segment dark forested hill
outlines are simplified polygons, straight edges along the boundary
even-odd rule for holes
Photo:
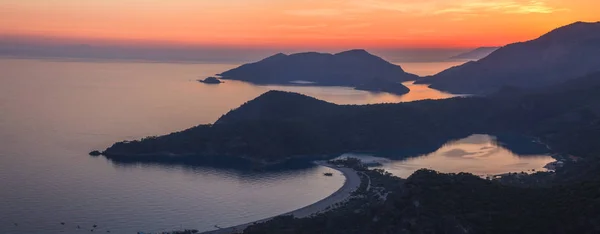
[[[349,203],[342,209],[320,215],[312,218],[296,219],[289,217],[283,217],[261,224],[257,224],[246,229],[244,234],[301,234],[324,233],[336,234],[361,233],[377,234],[398,233],[404,234],[415,233],[433,233],[456,234],[481,233],[549,234],[594,233],[600,232],[600,201],[596,198],[600,195],[599,182],[576,182],[566,185],[558,185],[545,188],[528,188],[507,186],[494,181],[488,181],[470,174],[443,174],[427,170],[421,170],[416,172],[405,181],[402,186],[393,189],[384,203],[370,203],[360,206]]]
[[[493,93],[506,86],[525,88],[531,88],[542,87],[558,83],[594,72],[600,71],[600,22],[592,23],[577,22],[554,30],[534,40],[530,41],[512,44],[500,48],[481,60],[469,62],[463,65],[452,68],[435,75],[421,79],[417,83],[430,84],[432,88],[455,93],[480,94],[488,94]]]
[[[221,75],[223,79],[229,79],[238,80],[261,84],[291,84],[292,81],[307,81],[314,82],[318,85],[330,85],[355,87],[376,78],[395,82],[399,82],[416,80],[418,76],[411,74],[405,72],[400,66],[392,64],[364,50],[351,50],[335,54],[329,54],[312,52],[287,55],[283,54],[278,54],[267,58],[255,63],[246,64],[239,67],[222,73]]]
[[[321,116],[327,115],[338,110],[339,106],[335,104],[326,102],[315,98],[296,93],[277,91],[269,91],[235,109],[219,118],[215,124],[229,124],[248,121],[276,121],[282,119],[296,119],[315,118]]]
[[[593,143],[600,132],[600,73],[569,81],[565,84],[512,96],[466,97],[443,100],[392,104],[364,105],[336,105],[298,94],[278,91],[270,91],[226,114],[213,125],[202,125],[180,132],[158,137],[152,137],[139,141],[117,143],[103,152],[106,156],[116,159],[144,160],[150,158],[160,158],[179,159],[187,157],[208,158],[227,158],[231,157],[251,159],[258,162],[277,162],[295,157],[336,154],[352,151],[393,150],[419,147],[434,148],[449,140],[464,137],[476,133],[512,133],[538,137],[550,144],[557,151],[577,154],[583,156],[594,156],[599,146]]]

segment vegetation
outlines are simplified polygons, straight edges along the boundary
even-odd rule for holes
[[[468,174],[442,174],[427,170],[419,170],[405,181],[395,181],[402,186],[391,187],[391,193],[384,202],[374,203],[358,208],[358,205],[347,204],[341,209],[311,218],[297,219],[290,217],[281,217],[262,224],[251,226],[244,231],[245,234],[264,233],[372,233],[501,233],[596,233],[600,231],[600,206],[598,182],[589,183],[577,183],[569,185],[546,188],[523,188],[504,185],[496,181],[490,181]],[[381,178],[390,177],[382,174]]]
[[[368,233],[360,230],[368,230],[361,227],[365,220],[371,220],[374,214],[378,213],[392,190],[396,191],[400,191],[403,184],[403,180],[381,170],[370,170],[363,166],[358,159],[351,159],[329,161],[334,164],[353,168],[358,171],[361,178],[361,186],[352,195],[351,199],[344,203],[334,205],[325,213],[321,213],[308,218],[297,219],[291,216],[281,216],[265,223],[258,223],[247,228],[244,233],[328,233]]]

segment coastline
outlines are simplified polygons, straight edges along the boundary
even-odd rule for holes
[[[266,222],[278,216],[283,216],[292,215],[297,218],[303,218],[318,214],[327,210],[327,208],[337,203],[342,202],[348,199],[354,191],[360,187],[361,180],[356,171],[350,168],[340,168],[323,161],[316,161],[315,164],[333,169],[342,173],[345,178],[345,181],[342,187],[327,197],[314,203],[296,210],[275,216],[256,221],[230,227],[218,229],[213,231],[201,232],[204,234],[223,234],[242,233],[244,229],[253,224]]]

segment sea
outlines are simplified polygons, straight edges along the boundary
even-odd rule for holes
[[[284,213],[306,206],[326,197],[341,187],[345,180],[342,176],[323,177],[333,169],[317,166],[300,169],[259,172],[196,166],[148,164],[120,164],[101,157],[89,157],[88,152],[95,149],[103,149],[118,141],[139,139],[146,136],[161,135],[212,122],[227,112],[269,90],[281,90],[297,92],[338,104],[366,104],[407,102],[426,99],[442,99],[456,96],[406,82],[412,93],[401,96],[360,91],[345,87],[291,86],[272,85],[262,86],[230,80],[218,85],[204,84],[196,81],[234,67],[240,64],[161,63],[137,61],[98,61],[63,59],[22,59],[2,58],[0,64],[0,233],[70,233],[95,231],[116,233],[159,232],[186,229],[205,231],[254,221]],[[480,174],[494,174],[535,169],[542,170],[543,165],[554,160],[547,154],[519,155],[494,142],[494,137],[485,135],[453,140],[433,153],[402,159],[387,159],[381,167],[404,178],[421,167],[445,171],[471,171]],[[456,62],[399,64],[407,71],[426,76],[460,64]]]

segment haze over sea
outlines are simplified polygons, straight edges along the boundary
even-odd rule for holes
[[[0,233],[50,233],[73,232],[78,225],[89,230],[95,223],[101,231],[110,230],[114,233],[128,233],[140,231],[160,232],[183,228],[210,230],[216,225],[227,226],[249,222],[287,212],[310,204],[331,194],[344,183],[343,176],[323,177],[322,173],[333,171],[323,167],[263,173],[211,168],[157,165],[128,165],[116,164],[101,157],[90,157],[86,154],[93,149],[102,149],[117,141],[138,139],[146,136],[167,134],[200,124],[213,122],[223,114],[269,90],[276,89],[297,92],[339,104],[366,104],[446,98],[454,96],[419,85],[408,85],[413,92],[402,96],[381,93],[377,94],[341,87],[275,86],[257,86],[246,83],[228,80],[222,85],[204,85],[195,80],[233,68],[236,64],[196,64],[107,61],[102,62],[51,60],[0,59],[0,179]],[[409,63],[401,64],[407,71],[422,75],[430,75],[459,63],[445,62],[441,63]]]

